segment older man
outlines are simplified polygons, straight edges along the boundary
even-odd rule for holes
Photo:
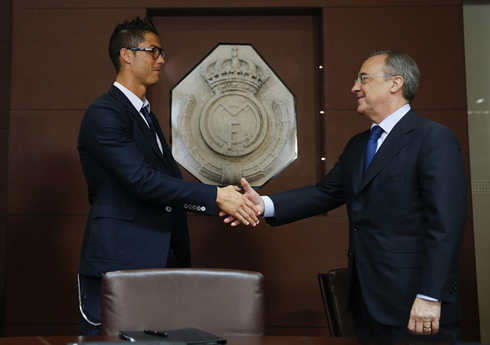
[[[350,138],[338,162],[319,184],[261,198],[250,187],[246,180],[242,180],[248,198],[261,207],[269,224],[276,226],[329,211],[345,203],[348,211],[350,236],[348,253],[350,276],[350,306],[354,313],[357,333],[364,343],[389,344],[415,337],[416,341],[456,341],[457,325],[460,315],[456,297],[457,283],[457,266],[460,244],[465,224],[467,197],[463,159],[457,139],[451,130],[437,123],[417,115],[410,106],[419,85],[419,71],[414,61],[404,53],[386,50],[373,52],[363,64],[351,91],[357,96],[357,112],[372,121],[371,129]],[[238,225],[231,216],[224,221]],[[414,336],[421,333],[430,336]]]

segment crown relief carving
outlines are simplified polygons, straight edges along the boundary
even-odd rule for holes
[[[262,186],[297,158],[296,118],[295,99],[294,95],[251,45],[220,44],[172,89],[171,107],[172,111],[172,152],[176,160],[200,181],[219,185],[240,184],[240,177],[245,177],[255,187]]]
[[[216,94],[224,90],[228,91],[233,89],[240,90],[256,94],[265,82],[269,79],[270,75],[269,71],[263,67],[261,63],[251,60],[238,58],[238,47],[232,47],[232,53],[230,58],[215,59],[202,66],[201,70],[201,74],[214,92]]]

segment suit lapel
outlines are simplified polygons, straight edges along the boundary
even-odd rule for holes
[[[127,97],[118,88],[113,85],[110,89],[108,93],[114,97],[128,108],[133,119],[137,122],[139,127],[151,145],[156,154],[163,160],[165,161],[165,159],[161,152],[155,137],[154,135],[138,111],[134,107]],[[165,141],[163,135],[160,136],[161,131],[158,126],[156,126],[160,131],[159,135],[161,140]],[[162,146],[163,148],[163,141]]]
[[[358,142],[362,144],[355,150],[356,157],[354,159],[354,163],[352,175],[353,183],[353,187],[355,194],[357,194],[361,185],[364,173],[364,164],[366,147],[368,139],[370,134],[370,130],[363,133],[363,137]]]
[[[385,140],[375,155],[370,165],[362,177],[361,182],[356,192],[356,194],[360,192],[383,168],[401,149],[409,143],[410,139],[410,134],[415,127],[415,123],[417,118],[417,114],[414,111],[410,110],[395,126]],[[363,158],[359,160],[362,166],[364,159],[365,152],[363,152]]]
[[[163,152],[164,158],[166,162],[171,169],[172,173],[173,176],[182,178],[182,175],[180,170],[178,167],[176,162],[171,153],[171,151],[167,143],[158,121],[153,113],[149,113],[155,126],[155,129],[161,141]]]

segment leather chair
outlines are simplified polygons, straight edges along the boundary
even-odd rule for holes
[[[354,323],[352,313],[348,312],[348,286],[349,282],[348,269],[346,268],[333,269],[327,273],[320,273],[318,276],[322,295],[328,322],[331,337],[355,337]]]
[[[220,335],[262,335],[264,331],[264,298],[262,273],[221,269],[148,269],[144,270],[116,271],[105,274],[102,279],[102,292],[101,333],[108,335],[117,335],[120,330],[134,330],[153,329],[160,330],[192,327]]]

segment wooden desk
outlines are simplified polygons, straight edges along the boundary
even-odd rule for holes
[[[350,338],[311,337],[303,336],[264,336],[260,337],[240,336],[225,336],[228,341],[227,345],[357,345],[361,344],[356,339]],[[109,341],[122,340],[116,336],[93,336],[89,337],[73,336],[39,336],[37,337],[14,337],[0,338],[0,345],[66,345],[67,343],[103,341]],[[131,344],[128,340],[128,345]]]

